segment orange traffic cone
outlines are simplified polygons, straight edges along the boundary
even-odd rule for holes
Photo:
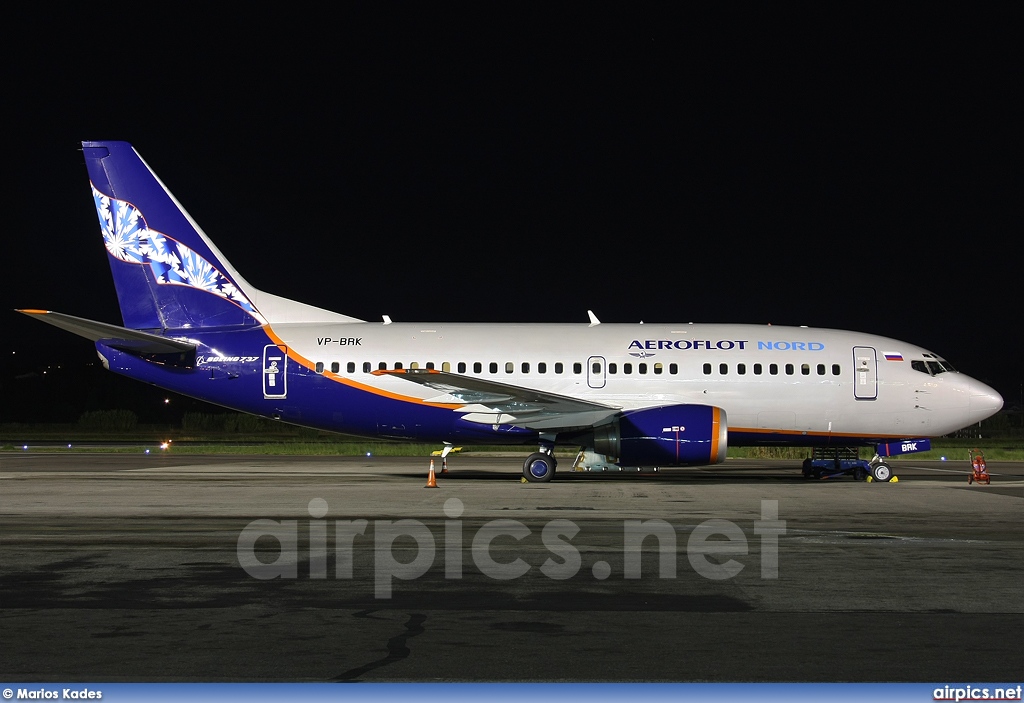
[[[442,457],[442,464],[441,473],[444,474],[448,472],[446,457]]]
[[[427,483],[425,487],[430,488],[437,488],[434,466],[434,462],[431,458]]]

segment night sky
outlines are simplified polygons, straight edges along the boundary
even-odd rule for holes
[[[91,343],[11,312],[15,308],[41,308],[121,323],[80,150],[81,139],[129,140],[245,278],[263,290],[368,320],[425,321],[586,321],[589,308],[604,322],[747,322],[834,327],[883,334],[925,346],[1018,403],[1024,378],[1019,344],[1022,312],[1021,56],[1021,5],[926,5],[902,13],[885,5],[712,5],[719,10],[628,10],[593,4],[404,5],[341,5],[322,15],[277,9],[227,18],[175,11],[23,18],[11,23],[4,62],[9,200],[0,302],[4,381],[51,363],[80,364],[94,360]]]

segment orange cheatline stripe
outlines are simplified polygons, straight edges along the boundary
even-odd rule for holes
[[[801,436],[829,437],[840,439],[852,437],[860,439],[864,437],[864,435],[853,433],[843,433],[823,431],[814,431],[786,430],[767,428],[757,428],[729,427],[730,432],[739,432],[755,434],[775,434]],[[903,439],[906,435],[884,434],[878,434],[868,437],[872,439]]]
[[[827,431],[822,432],[812,431],[785,430],[769,428],[751,428],[729,427],[729,431],[759,434],[784,434],[804,436],[841,436]]]
[[[718,456],[719,446],[720,411],[720,407],[714,406],[713,411],[712,430],[711,434],[712,440],[711,453],[709,458],[714,459]]]
[[[455,409],[463,405],[458,403],[429,403],[421,399],[386,391],[345,378],[328,371],[321,374],[336,382],[384,397],[400,401],[441,408]],[[263,325],[263,330],[273,342],[285,348],[289,358],[310,370],[315,372],[315,364],[299,354],[276,334],[269,325]]]
[[[18,309],[15,311],[28,314],[49,314],[50,311],[46,310],[32,309]]]

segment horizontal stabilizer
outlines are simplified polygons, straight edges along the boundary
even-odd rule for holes
[[[93,341],[100,341],[109,346],[138,353],[161,354],[193,352],[197,346],[193,343],[165,337],[141,331],[45,310],[22,309],[17,311]]]

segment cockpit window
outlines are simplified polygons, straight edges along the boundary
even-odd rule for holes
[[[936,358],[925,360],[912,360],[911,365],[914,370],[934,376],[944,372],[955,372],[955,368],[947,361]]]

